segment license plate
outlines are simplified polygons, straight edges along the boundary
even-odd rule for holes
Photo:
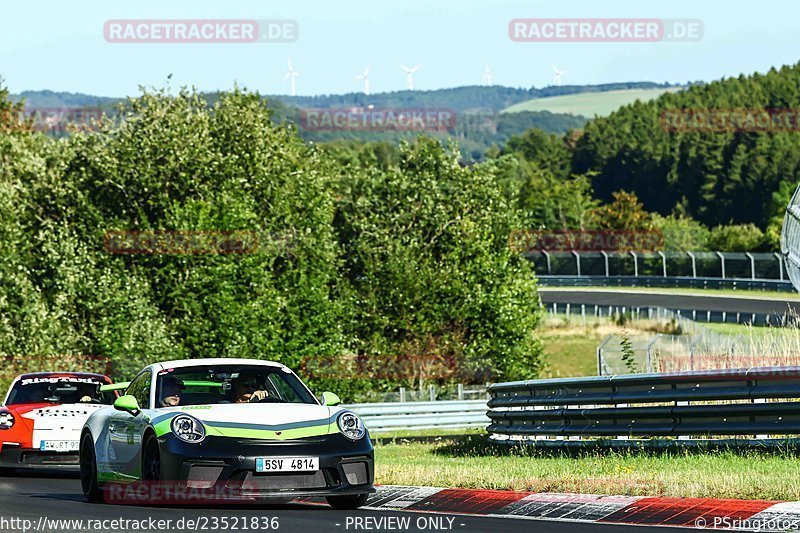
[[[256,458],[256,472],[283,472],[306,471],[314,471],[319,470],[319,457],[282,457],[280,458]]]
[[[43,451],[70,452],[79,450],[79,441],[41,441],[40,446],[40,450]]]

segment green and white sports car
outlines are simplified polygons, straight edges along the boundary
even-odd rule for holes
[[[80,469],[83,492],[89,501],[103,501],[103,485],[138,482],[171,483],[195,489],[224,489],[251,499],[289,499],[301,496],[324,496],[334,508],[353,509],[364,504],[369,493],[374,492],[374,453],[368,432],[357,415],[341,407],[335,394],[324,392],[321,404],[293,371],[279,363],[245,359],[196,359],[158,363],[145,367],[131,382],[105,386],[104,390],[125,388],[125,393],[110,406],[92,413],[83,427],[80,442]]]

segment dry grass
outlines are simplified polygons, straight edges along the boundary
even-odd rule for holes
[[[570,377],[596,375],[597,369],[596,348],[608,334],[621,335],[625,333],[630,336],[649,336],[659,333],[672,334],[675,329],[674,324],[652,320],[642,320],[632,321],[622,325],[608,319],[589,316],[584,320],[578,315],[573,315],[568,321],[564,315],[552,316],[548,314],[543,318],[538,332],[543,340],[546,366],[540,377]]]

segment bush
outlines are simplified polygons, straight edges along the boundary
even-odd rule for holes
[[[766,240],[763,232],[753,224],[741,224],[737,225],[731,225],[717,226],[711,230],[709,238],[709,246],[713,251],[732,252],[755,252],[764,250],[766,246]]]
[[[710,235],[710,230],[700,223],[688,217],[674,215],[666,217],[654,213],[652,219],[653,229],[661,234],[664,243],[663,250],[668,251],[701,251],[708,250],[708,243]]]

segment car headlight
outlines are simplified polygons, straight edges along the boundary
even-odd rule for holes
[[[350,439],[356,441],[364,437],[366,430],[364,424],[358,416],[350,412],[343,412],[338,419],[338,426],[343,435],[344,435]]]
[[[9,429],[13,426],[15,421],[14,417],[11,412],[6,411],[2,411],[0,414],[0,429]]]
[[[187,415],[181,414],[173,418],[171,422],[171,427],[172,431],[176,437],[185,442],[192,443],[197,443],[202,441],[206,435],[205,429],[202,423],[195,418]]]

